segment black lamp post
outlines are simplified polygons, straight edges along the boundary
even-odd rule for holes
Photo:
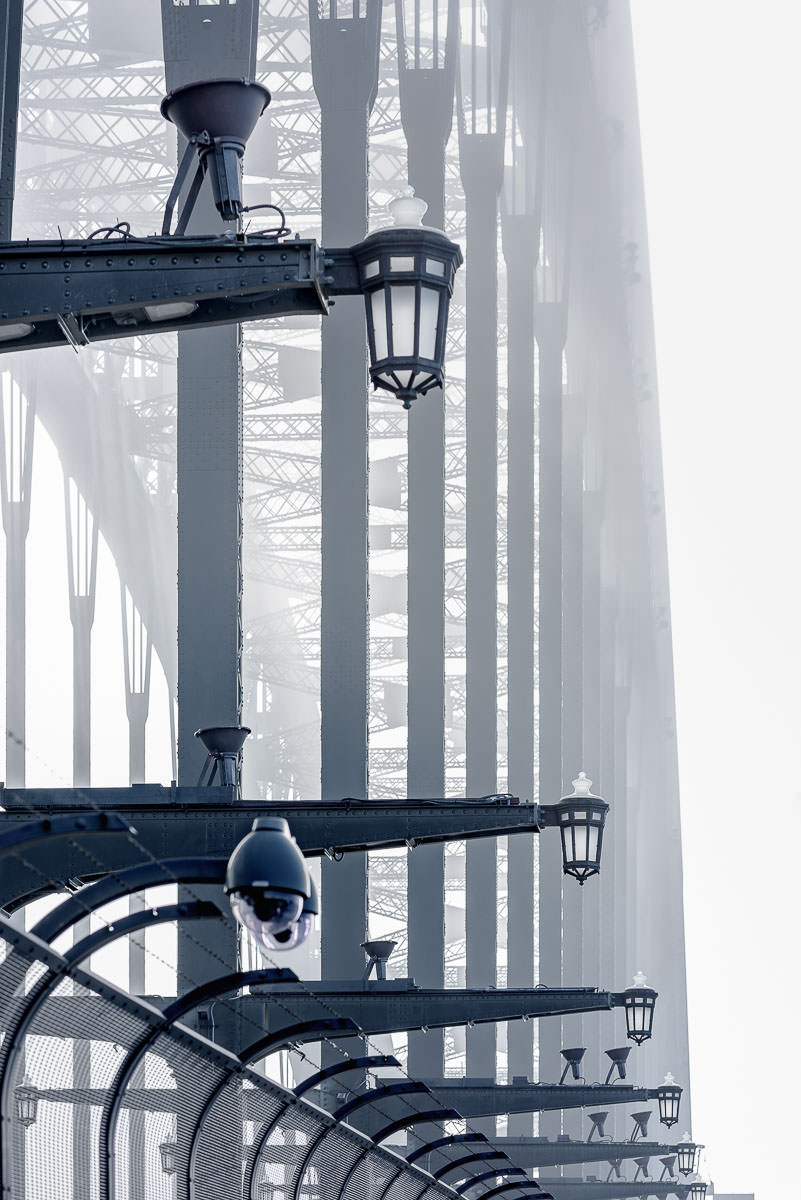
[[[177,1154],[178,1148],[177,1143],[170,1141],[166,1141],[159,1144],[159,1149],[161,1160],[161,1168],[163,1173],[168,1176],[174,1175],[177,1170]]]
[[[657,1096],[661,1123],[668,1127],[672,1126],[678,1121],[679,1109],[682,1092],[682,1088],[676,1084],[673,1074],[668,1072],[663,1083],[657,1090]]]
[[[592,795],[591,790],[592,783],[582,770],[573,782],[574,792],[562,798],[558,805],[553,806],[562,841],[563,873],[575,877],[581,886],[589,876],[599,873],[604,825],[609,806],[602,798]]]
[[[639,971],[634,977],[633,985],[623,992],[627,1026],[627,1036],[638,1045],[651,1037],[654,1007],[658,993],[652,989],[646,986],[646,976]]]
[[[396,225],[376,231],[350,250],[358,265],[365,300],[370,358],[370,376],[374,386],[398,395],[407,410],[414,398],[442,385],[448,310],[456,270],[462,261],[461,249],[440,231],[421,226],[427,204],[413,195],[392,200],[389,207]]]
[[[677,1152],[678,1169],[681,1174],[686,1176],[695,1172],[696,1168],[697,1158],[700,1147],[691,1140],[689,1133],[685,1133],[676,1148]]]
[[[21,1083],[14,1089],[15,1113],[17,1121],[26,1129],[36,1122],[37,1117],[39,1093],[37,1088],[33,1084],[29,1076],[25,1073]]]

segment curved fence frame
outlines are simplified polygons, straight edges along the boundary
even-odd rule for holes
[[[376,1182],[373,1198],[383,1200],[457,1200],[457,1192],[414,1164],[323,1110],[251,1071],[246,1061],[212,1043],[151,1004],[130,995],[50,947],[37,936],[22,931],[0,915],[0,946],[6,951],[0,966],[0,1025],[34,1031],[34,1036],[51,1036],[50,1024],[33,1025],[53,1001],[51,982],[70,980],[73,988],[61,996],[56,1015],[67,1038],[101,1043],[114,1042],[118,1051],[127,1050],[125,1079],[115,1070],[104,1087],[64,1090],[66,1103],[83,1102],[108,1107],[111,1100],[119,1113],[127,1097],[130,1107],[149,1110],[147,1089],[130,1087],[138,1060],[132,1062],[134,1045],[146,1042],[155,1055],[182,1063],[175,1090],[153,1089],[153,1103],[190,1113],[192,1155],[184,1155],[178,1174],[177,1200],[192,1200],[205,1194],[198,1184],[210,1156],[200,1141],[210,1112],[227,1084],[249,1122],[261,1112],[262,1125],[249,1147],[244,1196],[249,1200],[254,1193],[256,1163],[265,1157],[270,1132],[288,1130],[281,1161],[287,1168],[285,1194],[300,1197],[308,1168],[323,1141],[328,1141],[346,1169],[345,1183],[332,1193],[346,1200],[359,1200],[363,1192],[355,1184],[361,1171]],[[24,1133],[15,1110],[14,1093],[20,1081],[25,1039],[20,1035],[23,1053],[12,1052],[9,1038],[0,1047],[0,1069],[3,1073],[0,1169],[4,1196],[19,1200],[28,1195],[15,1182],[15,1147]],[[120,1150],[118,1130],[111,1121],[104,1137],[97,1126],[93,1135],[93,1159],[99,1176],[93,1183],[101,1200],[112,1200]],[[295,1130],[301,1126],[317,1133],[300,1144]],[[65,1170],[55,1153],[51,1157],[53,1171]],[[221,1108],[214,1119],[226,1121],[229,1109]],[[224,1129],[243,1141],[243,1126],[233,1130]],[[83,946],[86,953],[95,945],[93,937]],[[58,1183],[52,1177],[46,1185],[52,1189]]]

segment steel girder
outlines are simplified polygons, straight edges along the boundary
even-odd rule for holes
[[[421,1030],[600,1011],[623,1006],[623,994],[591,989],[419,989],[412,980],[375,981],[274,983],[230,1000],[217,1020],[217,1035],[222,1043],[241,1049],[241,1027],[263,1029],[264,1054],[290,1040],[298,1043],[319,1038],[318,1021],[333,1012],[353,1024],[353,1029],[338,1036],[376,1035],[413,1030]],[[657,1093],[615,1085],[605,1089],[564,1086],[561,1090],[547,1085],[527,1085],[527,1089],[496,1088],[491,1108],[489,1099],[478,1100],[475,1096],[491,1091],[489,1083],[485,1088],[460,1088],[449,1083],[431,1087],[438,1099],[456,1108],[464,1104],[466,1116],[485,1112],[535,1111],[596,1103],[621,1103],[652,1098]],[[67,995],[54,998],[49,1007],[55,1022],[74,1020],[75,999]],[[155,995],[150,1001],[160,1005],[167,1001]]]
[[[495,1137],[492,1144],[507,1153],[513,1162],[530,1169],[535,1169],[543,1167],[595,1162],[605,1162],[617,1159],[630,1159],[646,1155],[654,1158],[675,1153],[676,1147],[656,1142],[638,1141],[602,1141],[584,1142],[568,1140],[554,1141],[542,1138],[524,1137]]]
[[[327,803],[234,802],[233,788],[137,786],[130,788],[44,789],[0,789],[0,832],[29,819],[31,812],[74,813],[76,808],[91,811],[112,809],[136,820],[137,842],[120,840],[105,851],[104,866],[111,873],[151,856],[159,860],[187,856],[227,856],[248,831],[255,816],[276,815],[287,817],[302,851],[308,856],[331,855],[354,851],[538,831],[550,821],[546,806],[517,803],[509,796],[484,797],[479,800],[351,800]],[[74,841],[54,855],[45,846],[35,852],[37,865],[55,881],[97,875],[98,869]],[[30,871],[12,861],[4,872],[0,890],[0,906],[6,906],[31,892]],[[560,853],[557,844],[549,852]]]
[[[286,241],[242,235],[135,238],[127,233],[83,240],[0,243],[0,324],[22,324],[28,331],[0,343],[0,353],[70,344],[76,348],[98,341],[171,330],[188,330],[296,313],[327,314],[329,295],[361,293],[356,263],[348,250],[322,250],[314,240],[298,238]],[[188,303],[197,306],[189,315],[175,317],[158,311],[160,306]]]
[[[424,1080],[432,1092],[442,1103],[458,1107],[466,1118],[560,1110],[591,1105],[624,1104],[658,1099],[658,1089],[626,1084],[561,1085],[521,1082],[496,1085],[492,1079],[468,1079],[461,1080]]]
[[[540,1177],[541,1186],[551,1189],[555,1188],[559,1200],[622,1200],[627,1197],[654,1197],[661,1200],[673,1195],[679,1200],[684,1200],[689,1195],[690,1185],[674,1181],[660,1181],[644,1180],[636,1182],[624,1181],[608,1181],[555,1178],[550,1179]]]

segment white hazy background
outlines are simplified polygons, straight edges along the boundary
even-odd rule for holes
[[[670,559],[683,827],[694,1138],[706,1145],[707,1170],[719,1192],[754,1192],[757,1200],[801,1196],[797,1163],[801,944],[797,879],[801,852],[801,569],[801,338],[801,140],[801,12],[787,0],[632,0],[657,345]]]

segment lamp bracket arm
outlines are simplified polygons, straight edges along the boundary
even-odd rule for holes
[[[321,251],[323,258],[323,269],[324,273],[321,280],[328,295],[362,295],[364,290],[360,281],[358,264],[351,248],[326,248]]]
[[[560,822],[559,815],[559,804],[541,804],[537,806],[540,815],[539,820],[540,827],[554,827],[558,826]]]

